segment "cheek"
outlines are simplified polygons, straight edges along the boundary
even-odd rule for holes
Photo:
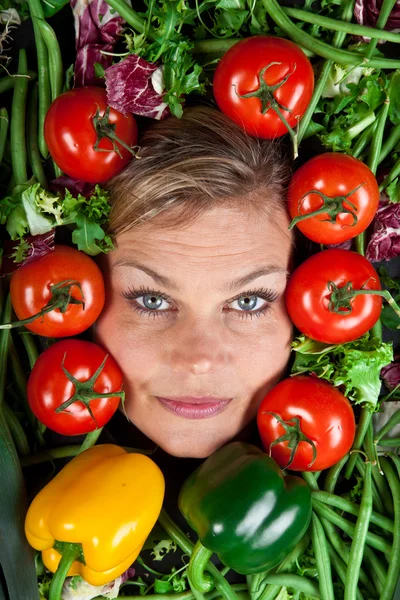
[[[95,334],[96,341],[106,348],[117,361],[124,375],[125,381],[149,381],[162,360],[162,347],[159,342],[158,336],[152,334],[151,327],[140,327],[135,320],[123,315],[122,306],[110,302],[96,323]]]

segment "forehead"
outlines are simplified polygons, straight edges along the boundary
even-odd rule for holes
[[[118,236],[116,240],[117,251],[111,253],[114,264],[124,254],[138,253],[154,257],[167,253],[178,256],[184,254],[190,255],[193,260],[204,261],[211,258],[236,256],[260,252],[264,258],[272,254],[281,256],[285,262],[285,256],[290,254],[293,239],[292,234],[288,229],[289,219],[286,213],[282,210],[275,211],[273,216],[251,207],[245,208],[216,207],[208,210],[186,224],[173,225],[169,216],[167,228],[163,223],[163,214]]]

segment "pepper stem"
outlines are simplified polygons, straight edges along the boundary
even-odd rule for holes
[[[269,451],[269,456],[271,456],[271,448],[277,444],[287,441],[288,443],[288,447],[291,451],[289,461],[285,467],[282,470],[289,468],[293,461],[300,442],[303,441],[311,445],[313,453],[313,457],[308,466],[310,468],[315,461],[317,454],[316,447],[313,441],[304,434],[301,429],[299,417],[293,417],[292,419],[285,421],[277,414],[271,411],[267,411],[262,414],[269,414],[273,416],[285,430],[285,433],[270,444]]]
[[[50,286],[51,298],[47,304],[37,313],[25,319],[0,325],[0,329],[10,329],[26,325],[41,317],[43,318],[45,314],[57,309],[59,309],[61,313],[65,313],[70,304],[82,304],[82,310],[85,310],[85,306],[84,297],[81,285],[77,280],[66,280]],[[72,296],[71,288],[75,285],[79,290],[82,299],[80,300]]]
[[[102,152],[116,152],[119,157],[122,158],[120,150],[118,147],[117,142],[124,148],[134,156],[137,157],[135,151],[115,134],[116,124],[109,121],[110,106],[107,106],[103,116],[100,116],[100,109],[98,107],[95,115],[92,120],[96,132],[97,138],[93,148],[95,151]],[[113,149],[99,148],[99,143],[103,138],[107,138],[111,140]]]
[[[49,600],[61,600],[62,589],[65,579],[72,564],[80,555],[83,549],[78,544],[65,542],[62,546],[63,546],[61,557],[58,567],[52,579],[49,590]]]
[[[370,290],[362,289],[368,282],[370,278],[362,285],[360,290],[354,290],[351,281],[347,282],[340,288],[332,281],[328,281],[328,289],[331,293],[328,308],[330,312],[342,314],[350,314],[353,309],[350,301],[356,296],[368,294],[373,295],[378,295],[384,298],[397,315],[400,318],[400,308],[388,290]],[[400,324],[395,328],[400,330]]]
[[[65,411],[69,406],[75,402],[82,402],[86,407],[98,429],[98,425],[90,406],[90,402],[95,399],[117,397],[124,401],[125,395],[124,391],[112,391],[104,393],[98,393],[94,392],[94,386],[104,367],[107,359],[109,355],[107,354],[94,374],[87,381],[81,381],[75,378],[64,366],[65,360],[67,353],[65,352],[61,365],[62,370],[66,376],[73,384],[75,388],[75,392],[72,397],[61,404],[54,412],[59,413]]]
[[[322,220],[336,223],[336,217],[341,213],[346,213],[351,214],[353,218],[353,222],[350,226],[356,225],[358,219],[355,213],[357,211],[357,207],[347,199],[347,198],[357,191],[363,184],[361,184],[352,190],[345,196],[341,196],[331,197],[324,194],[318,190],[311,190],[307,192],[299,199],[298,210],[300,213],[302,200],[307,196],[311,194],[319,195],[323,201],[322,207],[314,211],[304,214],[300,214],[292,220],[288,228],[290,230],[299,222],[316,216],[320,214],[327,214],[328,218]],[[350,209],[344,206],[345,200],[350,207]]]
[[[196,591],[203,593],[210,592],[214,587],[214,582],[212,577],[208,574],[204,572],[208,562],[213,553],[202,545],[199,540],[195,545],[189,562],[188,571],[188,577]]]
[[[244,99],[254,97],[259,98],[261,103],[261,113],[264,115],[267,111],[271,109],[275,112],[286,128],[292,139],[294,158],[297,158],[298,154],[298,132],[293,130],[282,113],[284,111],[291,113],[291,109],[290,109],[279,102],[274,96],[274,92],[286,83],[289,78],[294,72],[296,68],[294,64],[294,69],[275,85],[268,85],[264,78],[264,74],[270,66],[283,64],[279,62],[271,62],[260,70],[258,74],[259,84],[259,88],[253,92],[242,95],[236,93],[239,97]]]

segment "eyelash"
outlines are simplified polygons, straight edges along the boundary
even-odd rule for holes
[[[239,318],[259,318],[271,309],[271,304],[278,300],[279,294],[267,288],[260,288],[253,290],[248,290],[239,294],[228,301],[232,303],[242,297],[248,297],[255,296],[266,301],[267,303],[264,307],[255,311],[239,311],[233,308],[232,310],[237,313]],[[164,293],[147,287],[142,286],[139,288],[129,288],[128,292],[123,292],[123,297],[129,301],[133,301],[143,296],[147,295],[160,297],[167,302],[172,302],[172,299]],[[148,316],[149,318],[168,317],[169,310],[154,310],[146,309],[136,303],[132,308],[140,314]]]

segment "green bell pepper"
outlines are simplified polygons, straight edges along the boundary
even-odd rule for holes
[[[273,459],[255,446],[240,442],[233,442],[219,449],[212,455],[185,481],[179,496],[179,509],[189,524],[200,537],[192,556],[189,568],[195,588],[204,592],[211,588],[210,579],[203,572],[210,555],[215,552],[223,564],[243,575],[258,573],[271,569],[281,562],[297,544],[305,533],[310,523],[312,510],[310,489],[301,478],[293,476],[285,476]]]

